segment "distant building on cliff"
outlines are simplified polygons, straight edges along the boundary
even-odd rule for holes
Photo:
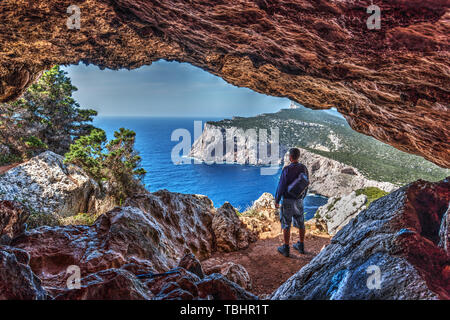
[[[291,101],[291,103],[289,107],[289,109],[299,109],[299,106],[295,104],[295,103]]]

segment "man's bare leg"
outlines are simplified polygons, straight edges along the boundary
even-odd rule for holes
[[[283,229],[284,243],[285,244],[289,246],[290,242],[290,228],[286,228],[288,229]]]

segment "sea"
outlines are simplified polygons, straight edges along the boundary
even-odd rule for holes
[[[213,202],[215,207],[219,207],[228,200],[235,208],[242,212],[249,208],[264,192],[275,193],[281,171],[281,167],[276,175],[261,175],[260,167],[251,165],[194,163],[194,159],[184,159],[185,161],[189,160],[187,164],[172,161],[172,150],[181,140],[172,141],[172,133],[177,129],[184,129],[185,134],[184,139],[191,144],[194,142],[194,121],[202,121],[202,125],[207,121],[223,120],[219,118],[167,118],[145,117],[103,117],[95,118],[94,125],[102,129],[107,133],[108,139],[112,139],[115,131],[122,127],[136,131],[136,139],[135,148],[142,158],[141,165],[147,172],[144,182],[147,189],[152,192],[162,189],[166,189],[172,192],[191,194],[200,194],[208,196]],[[318,195],[308,194],[304,201],[305,218],[309,219],[313,217],[318,207],[326,204],[328,198]]]

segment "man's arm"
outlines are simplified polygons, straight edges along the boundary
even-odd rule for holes
[[[284,193],[286,189],[286,178],[287,172],[286,168],[283,168],[280,178],[280,179],[275,196],[275,204],[277,205],[279,204]]]

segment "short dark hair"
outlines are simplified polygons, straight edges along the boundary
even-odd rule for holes
[[[292,157],[293,160],[298,160],[300,156],[300,150],[297,148],[291,148],[289,151],[289,156]]]

